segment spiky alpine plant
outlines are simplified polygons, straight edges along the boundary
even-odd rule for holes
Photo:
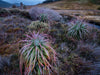
[[[50,73],[54,70],[54,66],[56,61],[56,54],[55,50],[51,47],[50,41],[47,34],[41,34],[38,32],[39,33],[32,32],[28,34],[26,34],[26,38],[25,40],[21,40],[22,43],[23,41],[24,45],[20,50],[20,70],[22,75],[22,72],[23,64],[25,65],[24,68],[25,66],[25,70],[24,74],[27,75],[31,75],[33,73],[37,75],[47,75],[52,74]]]
[[[71,25],[68,30],[68,33],[67,33],[69,37],[75,38],[75,39],[79,40],[85,38],[86,36],[89,32],[87,28],[87,26],[84,21],[78,21],[71,23]]]
[[[45,14],[41,14],[40,17],[40,21],[42,22],[46,22],[47,24],[48,20],[48,19],[46,15]]]

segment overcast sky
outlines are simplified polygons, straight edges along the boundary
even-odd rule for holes
[[[23,4],[30,5],[39,4],[37,3],[41,3],[46,0],[2,0],[10,3],[18,3],[23,2]]]

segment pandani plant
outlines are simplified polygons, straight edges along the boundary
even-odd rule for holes
[[[87,25],[82,21],[77,21],[73,23],[72,24],[69,28],[68,31],[67,35],[68,33],[68,36],[78,40],[85,38],[86,38],[86,36],[89,32],[87,28]]]
[[[45,14],[41,14],[40,17],[40,21],[43,22],[47,23],[48,21],[48,19],[46,15]]]
[[[40,34],[38,31],[37,34],[34,30],[34,32],[31,32],[25,35],[26,36],[25,40],[21,40],[20,42],[22,42],[24,44],[22,48],[20,50],[20,69],[22,75],[23,73],[22,71],[23,67],[24,64],[24,74],[27,75],[34,75],[32,74],[41,75],[51,75],[51,74],[54,70],[54,66],[56,63],[56,53],[54,49],[52,47],[50,43],[51,43],[49,39],[47,34]]]

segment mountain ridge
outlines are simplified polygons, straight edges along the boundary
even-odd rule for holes
[[[13,5],[9,3],[4,1],[0,0],[0,7],[11,7]]]

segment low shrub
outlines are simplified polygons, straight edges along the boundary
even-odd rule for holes
[[[50,34],[53,38],[57,38],[54,40],[59,40],[59,42],[63,41],[65,42],[66,40],[66,36],[67,28],[68,26],[64,24],[62,24],[59,22],[55,22],[51,24],[53,25],[50,26]],[[60,41],[60,40],[61,40],[62,41]]]
[[[12,70],[16,69],[16,72],[20,71],[18,70],[19,68],[19,63],[18,65],[19,61],[18,56],[17,54],[12,54],[10,55],[4,56],[0,56],[0,75],[7,75],[12,74],[10,75],[14,74],[15,70],[14,73]]]
[[[99,43],[99,38],[98,37],[100,34],[100,33],[99,29],[98,29],[94,27],[89,27],[91,26],[88,27],[89,33],[87,37],[86,41],[95,43]],[[90,38],[90,36],[91,36],[91,37]]]
[[[39,19],[41,14],[42,14],[46,15],[48,20],[51,21],[60,21],[62,17],[60,14],[53,10],[48,8],[37,7],[33,7],[29,12],[32,19],[36,20]]]
[[[5,40],[4,41],[4,42],[8,42],[7,43],[16,41],[18,39],[23,37],[22,34],[23,34],[27,31],[27,27],[31,22],[32,21],[26,18],[21,17],[14,15],[13,16],[9,16],[3,19],[0,23],[0,37],[1,35],[0,40],[1,41]],[[0,45],[0,47],[1,47],[1,46]]]
[[[46,32],[46,34],[49,30],[49,25],[46,23],[38,21],[34,21],[28,26],[29,30],[33,31],[33,30],[38,32],[38,31],[42,32]]]
[[[13,8],[9,9],[9,12],[14,15],[19,14],[21,10],[20,10],[17,8]]]
[[[16,5],[12,5],[12,8],[16,8],[17,6]]]
[[[0,74],[4,72],[7,72],[7,68],[11,66],[10,61],[11,60],[7,57],[1,57],[0,55]]]
[[[27,9],[27,6],[25,5],[24,4],[23,9]]]
[[[71,50],[67,47],[66,49],[62,50],[60,49],[59,51],[61,52],[58,52],[58,62],[57,60],[58,64],[59,75],[79,75],[83,74],[86,75],[84,74],[88,72],[90,68],[88,66],[90,65],[88,61],[84,60],[76,53],[74,53],[76,52]],[[57,48],[57,50],[58,50],[58,49]],[[66,66],[66,67],[65,68],[65,66]]]
[[[77,47],[76,52],[78,52],[80,56],[86,59],[86,60],[90,60],[93,61],[97,59],[95,59],[96,57],[95,52],[99,51],[100,48],[97,44],[93,43],[87,43],[80,41],[82,42],[79,42]]]
[[[100,31],[98,31],[97,38],[97,42],[100,46]]]
[[[0,11],[0,15],[1,17],[5,17],[11,15],[11,14],[7,9],[1,8]]]
[[[100,7],[98,7],[97,10],[100,10]]]
[[[33,33],[26,34],[26,39],[21,41],[25,44],[24,45],[21,49],[20,52],[20,69],[22,74],[22,66],[24,63],[25,67],[24,65],[25,69],[25,75],[29,75],[33,73],[35,74],[36,72],[36,75],[40,75],[44,74],[42,75],[47,75],[51,73],[54,69],[52,65],[54,64],[56,60],[56,55],[55,57],[56,53],[54,49],[53,49],[51,45],[47,35],[45,34],[39,34],[39,32],[37,33],[33,32]]]
[[[29,16],[29,12],[25,11],[20,11],[19,15],[22,17],[26,17],[25,18],[31,19],[30,14]]]
[[[90,2],[96,4],[100,4],[100,1],[98,0],[89,0]]]
[[[17,8],[12,8],[8,10],[10,11],[9,12],[13,15],[18,15],[25,18],[31,19],[30,14],[29,16],[29,12],[22,10],[21,10]]]

